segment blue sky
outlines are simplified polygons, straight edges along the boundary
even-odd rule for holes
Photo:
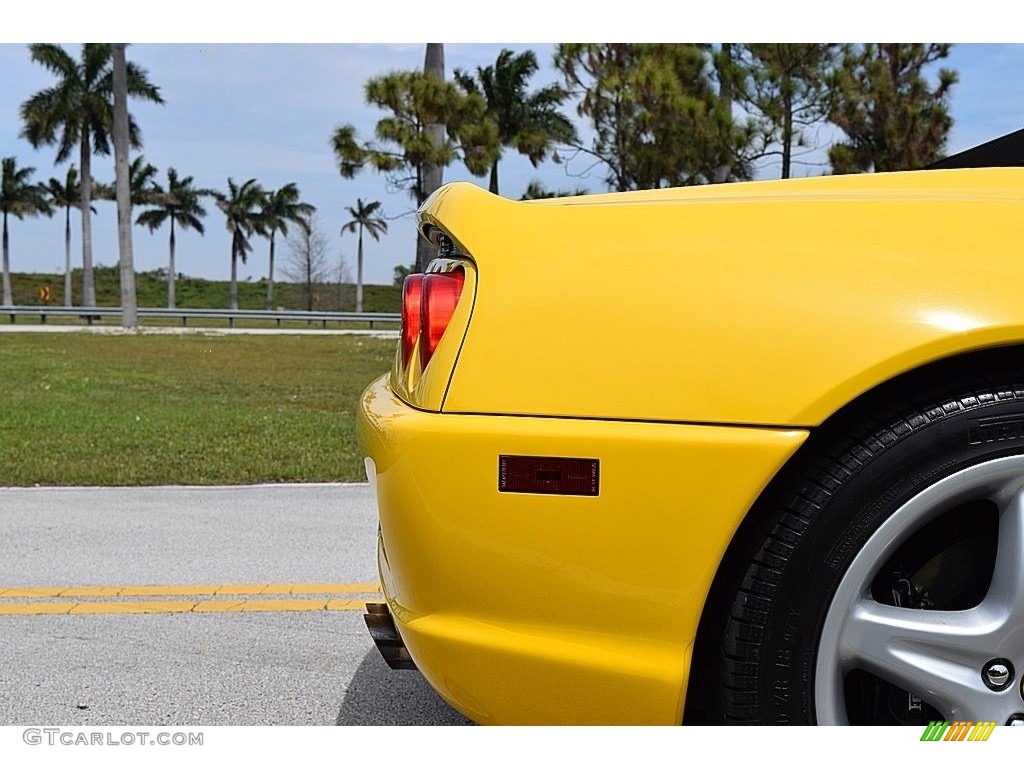
[[[364,279],[371,283],[390,283],[395,264],[412,262],[414,233],[408,194],[388,191],[383,178],[368,171],[349,181],[340,177],[327,141],[336,125],[353,122],[362,137],[369,137],[381,112],[364,104],[362,90],[367,79],[391,70],[422,67],[423,43],[249,44],[197,42],[190,43],[139,43],[129,47],[129,58],[147,69],[166,101],[164,107],[134,102],[131,109],[143,131],[145,158],[159,169],[162,182],[168,165],[195,179],[198,186],[226,189],[228,176],[239,182],[254,177],[268,189],[295,181],[306,201],[318,206],[333,261],[344,257],[354,275],[355,239],[338,231],[347,218],[344,209],[358,199],[382,201],[391,229],[380,241],[367,243]],[[953,91],[952,109],[956,124],[948,147],[952,153],[1024,126],[1024,44],[958,44],[943,65],[959,71],[960,81]],[[54,82],[51,74],[29,60],[26,46],[13,40],[0,45],[0,157],[15,155],[20,165],[35,166],[38,180],[64,176],[66,166],[54,167],[54,148],[33,149],[19,134],[18,106],[30,95]],[[177,270],[190,275],[227,279],[231,246],[220,211],[209,205],[205,236],[183,231],[178,237]],[[13,221],[11,225],[13,271],[60,271],[64,260],[61,219],[52,219]],[[516,154],[507,151],[501,166],[502,193],[517,199],[532,178],[550,187],[603,189],[600,168],[580,179],[584,164],[557,165],[549,162],[536,169]],[[492,63],[502,47],[535,50],[543,68],[534,82],[538,85],[557,79],[550,67],[553,44],[445,43],[447,71]],[[99,202],[94,220],[94,258],[100,264],[116,264],[116,218],[113,203]],[[134,233],[135,267],[142,272],[166,265],[168,231],[154,233],[136,227]],[[261,279],[267,268],[267,241],[256,238],[248,265],[240,266],[240,278]],[[96,179],[107,182],[113,178],[113,158],[95,157],[93,163]],[[473,179],[455,164],[445,171],[445,180]],[[73,213],[73,258],[80,259],[79,226]],[[761,177],[772,178],[778,169],[766,166]],[[78,44],[64,44],[76,56]]]

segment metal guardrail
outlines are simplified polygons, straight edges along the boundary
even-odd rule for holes
[[[180,318],[183,327],[187,327],[189,319],[227,319],[231,328],[236,320],[249,319],[276,321],[276,327],[281,327],[282,320],[320,322],[325,329],[328,322],[348,322],[367,323],[372,330],[375,323],[400,323],[401,315],[397,313],[381,313],[329,312],[294,310],[254,310],[138,308],[139,318]],[[12,325],[18,316],[39,317],[42,324],[46,323],[48,317],[76,317],[90,325],[104,317],[120,317],[123,311],[118,307],[11,306],[0,308],[0,314],[8,315]]]

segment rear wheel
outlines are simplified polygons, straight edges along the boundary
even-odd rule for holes
[[[714,720],[736,723],[925,724],[931,720],[1006,721],[1024,710],[1021,676],[1024,671],[1024,379],[1013,375],[988,382],[972,381],[942,392],[933,387],[898,406],[871,406],[872,419],[863,408],[813,437],[797,468],[782,478],[758,513],[758,526],[747,529],[730,577],[719,592],[727,610],[718,622],[717,683],[708,715]]]

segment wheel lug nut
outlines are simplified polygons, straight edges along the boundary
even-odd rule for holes
[[[994,691],[1000,691],[1004,690],[1012,683],[1014,675],[1013,667],[1010,661],[1006,659],[1001,658],[991,660],[985,664],[982,670],[982,679],[985,685],[990,689]]]

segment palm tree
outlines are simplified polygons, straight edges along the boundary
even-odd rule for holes
[[[138,328],[137,298],[133,254],[132,223],[132,190],[130,185],[129,148],[129,120],[127,108],[127,66],[124,43],[112,44],[113,136],[119,255],[119,267],[122,327],[126,329]],[[147,166],[155,175],[157,169]]]
[[[146,161],[143,155],[139,155],[129,164],[127,160],[127,143],[123,149],[119,149],[119,142],[128,140],[118,133],[128,134],[125,124],[118,129],[118,107],[124,96],[118,97],[115,93],[115,121],[114,125],[115,185],[98,185],[96,196],[102,199],[115,201],[117,208],[120,283],[123,326],[127,328],[138,327],[131,226],[132,212],[135,205],[153,205],[156,200],[153,188],[153,179],[158,172],[156,167]],[[123,44],[114,44],[116,68],[119,56],[123,60]],[[127,119],[125,114],[121,116],[122,123]]]
[[[158,173],[158,169],[146,161],[142,155],[138,155],[130,164],[128,175],[131,205],[154,205],[157,199],[155,193],[155,184],[154,180]]]
[[[68,170],[64,182],[52,177],[46,184],[46,189],[51,205],[65,209],[65,262],[64,285],[64,304],[69,307],[72,305],[71,231],[70,218],[70,210],[79,208],[81,194],[76,166],[71,165]],[[94,207],[91,212],[96,212]]]
[[[166,220],[170,222],[168,281],[168,308],[174,309],[176,305],[175,287],[176,283],[175,250],[175,223],[185,229],[195,229],[200,235],[204,234],[204,227],[200,219],[206,216],[206,211],[199,201],[200,197],[214,194],[212,190],[194,188],[192,175],[179,179],[176,170],[172,167],[167,170],[168,185],[166,190],[154,182],[151,189],[153,200],[152,204],[158,206],[139,214],[136,224],[148,227],[151,233],[163,225]]]
[[[476,69],[476,78],[458,69],[454,71],[454,78],[468,93],[481,93],[487,102],[487,114],[497,123],[500,145],[513,148],[527,156],[534,167],[543,160],[555,142],[576,142],[576,132],[572,122],[557,110],[569,94],[556,83],[531,93],[527,91],[527,83],[539,68],[534,52],[529,50],[517,55],[510,50],[502,49],[494,65]],[[489,189],[493,193],[498,195],[498,163],[501,156],[500,151],[491,168]]]
[[[446,79],[443,43],[427,43],[425,51],[424,73],[443,83]],[[424,201],[443,184],[443,164],[423,163],[422,192]],[[433,250],[426,238],[416,236],[416,272],[425,272],[426,268],[433,256]],[[425,126],[423,138],[436,148],[445,145],[446,129],[442,123],[429,123]],[[419,205],[423,200],[416,200]]]
[[[83,44],[78,62],[60,46],[52,44],[34,44],[29,47],[32,60],[42,65],[58,78],[57,84],[36,93],[21,105],[20,112],[23,124],[21,135],[37,148],[43,145],[58,145],[56,162],[65,162],[77,147],[79,151],[79,163],[82,179],[91,179],[91,155],[93,151],[102,155],[110,155],[110,133],[113,123],[113,106],[112,45],[102,43]],[[91,228],[91,184],[81,184],[79,208],[82,213],[83,285],[83,304],[88,307],[95,306],[95,289],[93,279]],[[163,104],[158,88],[149,82],[147,71],[128,61],[126,71],[128,96]],[[135,148],[141,148],[141,131],[129,114],[129,144]]]
[[[131,207],[138,205],[155,205],[158,201],[155,191],[155,184],[153,180],[158,173],[158,169],[146,161],[143,155],[137,155],[128,168],[128,179]],[[116,201],[116,185],[102,184],[94,184],[94,191],[93,196],[97,199],[112,201]]]
[[[353,218],[342,227],[341,234],[358,231],[357,263],[356,302],[356,312],[363,312],[362,272],[363,260],[363,234],[364,230],[375,239],[379,241],[380,235],[387,232],[387,223],[382,217],[373,215],[381,208],[381,203],[377,201],[366,203],[357,198],[357,207],[346,207],[346,209]]]
[[[249,179],[240,186],[229,177],[227,194],[219,191],[213,191],[217,206],[226,215],[226,228],[232,234],[231,257],[230,305],[231,310],[238,310],[237,271],[237,261],[240,257],[242,262],[246,264],[247,255],[252,249],[249,239],[254,233],[265,237],[266,233],[260,213],[266,194],[255,179]]]
[[[42,185],[30,182],[30,178],[35,172],[35,168],[31,167],[18,168],[15,157],[7,157],[2,160],[0,171],[0,212],[2,212],[2,276],[3,306],[13,305],[10,276],[8,214],[12,214],[20,220],[25,216],[52,215],[52,210],[46,198],[45,190]]]
[[[288,222],[296,223],[304,229],[307,225],[306,220],[316,210],[313,205],[299,201],[300,192],[294,183],[290,183],[279,189],[267,193],[262,205],[260,216],[269,241],[269,260],[266,309],[273,310],[274,277],[275,235],[278,230],[284,235],[288,234],[287,226]]]

